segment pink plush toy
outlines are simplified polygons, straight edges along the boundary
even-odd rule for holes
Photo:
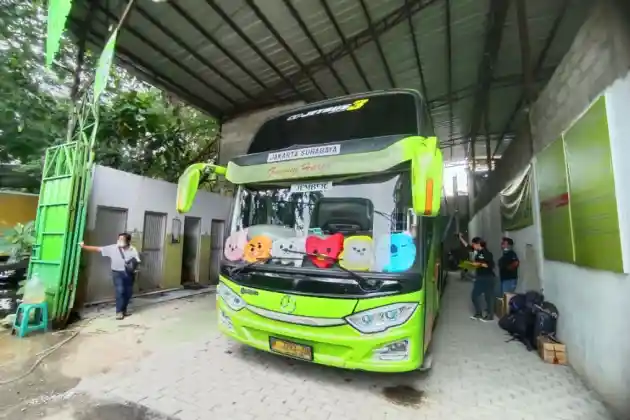
[[[226,240],[224,248],[224,255],[227,260],[232,261],[237,261],[242,260],[244,252],[245,245],[247,244],[247,229],[237,231],[231,234]]]

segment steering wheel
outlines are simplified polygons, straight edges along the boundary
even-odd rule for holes
[[[335,219],[329,220],[322,225],[321,227],[323,231],[329,231],[333,233],[336,233],[340,231],[358,231],[363,230],[361,226],[353,220],[349,219],[343,219]]]

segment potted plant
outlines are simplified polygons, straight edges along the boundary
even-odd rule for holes
[[[33,245],[35,241],[34,226],[34,221],[24,224],[19,223],[3,235],[5,242],[10,245],[9,260],[5,263],[0,265],[0,319],[6,316],[14,313],[18,302],[18,298],[24,294],[24,286]]]
[[[9,243],[11,249],[9,262],[14,262],[29,258],[32,251],[32,248],[35,242],[35,236],[34,221],[31,221],[25,224],[19,223],[4,234],[5,241]]]

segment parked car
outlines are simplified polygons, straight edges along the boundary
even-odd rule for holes
[[[20,286],[20,282],[26,279],[29,261],[29,259],[24,259],[14,263],[6,264],[8,263],[0,264],[0,320],[10,314],[15,313],[18,303],[18,293]]]

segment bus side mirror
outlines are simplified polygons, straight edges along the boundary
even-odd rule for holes
[[[413,208],[417,215],[434,216],[438,215],[440,211],[443,177],[443,157],[441,151],[437,146],[435,138],[423,139],[426,143],[425,147],[419,148],[418,152],[411,159],[412,168],[411,168],[413,196]]]
[[[203,163],[199,163],[189,166],[179,178],[177,188],[177,195],[176,210],[180,213],[187,213],[192,208],[202,174],[208,173],[211,181],[216,181],[218,175],[225,175],[226,171],[226,168],[221,166]]]

